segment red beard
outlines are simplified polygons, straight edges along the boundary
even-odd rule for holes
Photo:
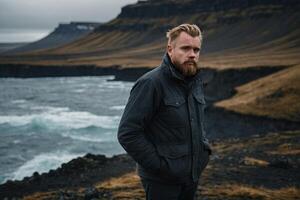
[[[182,64],[181,64],[177,62],[174,63],[175,67],[185,76],[187,77],[189,76],[193,76],[197,73],[199,68],[196,62],[194,61],[187,61]]]

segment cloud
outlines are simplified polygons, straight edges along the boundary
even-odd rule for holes
[[[62,22],[79,21],[105,22],[117,16],[120,12],[122,6],[137,2],[137,0],[62,0],[58,2],[51,0],[0,0],[0,29],[11,28],[28,28],[51,29],[57,26],[57,24]]]

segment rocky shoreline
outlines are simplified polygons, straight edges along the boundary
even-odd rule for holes
[[[115,75],[115,80],[130,81],[134,81],[143,74],[151,69],[146,67],[132,68],[123,68],[117,65],[106,67],[98,67],[94,65],[88,65],[66,66],[50,66],[38,65],[16,64],[0,64],[0,78],[30,78],[53,77],[63,77],[86,76],[96,76]]]
[[[298,171],[300,166],[299,153],[299,131],[285,131],[287,132],[270,133],[263,136],[256,135],[245,138],[225,139],[221,141],[212,142],[213,150],[209,165],[204,172],[197,193],[197,199],[219,200],[228,199],[274,199],[274,197],[281,197],[296,200],[299,193],[299,175]],[[119,155],[108,158],[102,155],[98,155],[86,154],[88,155],[74,159],[55,170],[51,170],[47,173],[39,174],[36,172],[30,177],[26,177],[21,181],[8,181],[0,186],[0,199],[39,199],[50,200],[54,199],[87,200],[135,199],[140,200],[145,198],[141,185],[135,171],[135,162],[127,155]]]
[[[134,170],[135,164],[133,160],[127,155],[119,155],[108,158],[103,155],[86,154],[85,156],[74,159],[67,163],[62,164],[59,168],[55,170],[51,170],[47,173],[40,174],[36,172],[30,177],[26,177],[20,181],[8,181],[0,186],[0,199],[10,198],[19,198],[32,193],[37,192],[43,192],[47,191],[60,190],[66,188],[73,188],[84,187],[89,188],[93,186],[96,182],[103,181],[109,178],[116,177]]]

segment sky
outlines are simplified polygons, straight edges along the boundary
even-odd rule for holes
[[[45,36],[61,23],[67,23],[73,21],[102,22],[106,22],[116,17],[120,13],[123,6],[137,2],[137,0],[61,0],[57,1],[53,0],[0,0],[0,42],[29,42]]]

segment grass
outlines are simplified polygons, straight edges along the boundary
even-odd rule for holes
[[[300,64],[292,67],[285,69],[276,73],[260,79],[251,82],[236,88],[237,94],[231,98],[216,103],[215,105],[226,109],[245,114],[252,115],[264,116],[277,119],[283,119],[293,121],[300,121]]]
[[[255,187],[247,185],[233,184],[225,184],[223,185],[218,185],[203,189],[202,194],[203,195],[208,199],[220,199],[218,200],[227,199],[235,199],[248,200],[252,199],[261,200],[296,200],[299,198],[300,194],[300,189],[295,187],[287,187],[279,189],[274,190],[262,187]]]
[[[133,173],[129,173],[117,178],[113,178],[100,184],[96,185],[97,188],[109,190],[115,200],[122,200],[129,199],[127,200],[134,199],[144,199],[145,197],[139,178],[134,171]]]

